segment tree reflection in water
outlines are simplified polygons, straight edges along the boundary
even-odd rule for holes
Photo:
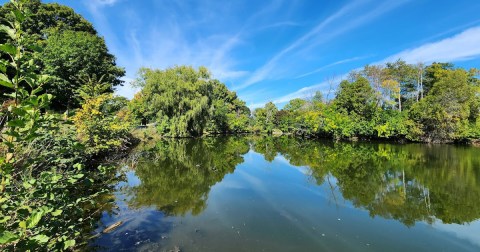
[[[134,207],[153,206],[162,211],[167,215],[184,215],[190,211],[194,216],[205,210],[207,197],[211,187],[222,180],[225,175],[233,172],[236,166],[244,161],[242,155],[248,152],[249,148],[247,139],[230,137],[225,138],[179,139],[171,139],[159,141],[152,145],[141,146],[138,151],[142,153],[136,164],[135,172],[141,181],[139,185],[128,189],[133,196],[129,204]]]
[[[442,145],[409,144],[403,145],[379,143],[336,143],[329,141],[309,140],[287,137],[232,137],[166,140],[159,141],[152,145],[141,148],[142,154],[135,169],[135,173],[141,181],[140,185],[130,188],[133,196],[129,204],[135,207],[154,206],[168,215],[184,215],[189,212],[196,216],[206,208],[207,198],[211,187],[222,180],[226,174],[232,173],[237,165],[243,163],[243,156],[251,148],[256,152],[262,154],[267,161],[272,162],[277,155],[282,155],[293,166],[309,166],[310,175],[318,184],[329,183],[330,188],[338,188],[344,199],[351,201],[355,207],[368,210],[371,216],[380,216],[384,218],[397,220],[408,226],[412,226],[419,221],[430,223],[438,219],[445,223],[455,223],[462,224],[471,222],[480,218],[480,149],[469,147]]]

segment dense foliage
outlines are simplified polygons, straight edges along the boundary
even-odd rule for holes
[[[201,67],[197,70],[191,67],[183,66],[179,66],[163,70],[155,70],[144,68],[139,71],[139,77],[135,84],[143,89],[136,94],[130,105],[131,113],[142,123],[156,123],[158,132],[163,135],[177,137],[200,136],[206,131],[214,133],[237,132],[247,131],[250,111],[243,101],[239,100],[235,93],[228,90],[223,83],[211,78],[210,74],[206,68]]]
[[[30,18],[22,21],[22,31],[42,49],[32,55],[37,66],[36,73],[45,74],[51,77],[44,86],[44,91],[54,95],[50,108],[59,111],[80,107],[81,101],[77,94],[87,78],[94,78],[106,82],[110,87],[103,92],[112,92],[114,87],[122,84],[121,78],[126,71],[116,66],[115,57],[109,53],[103,38],[99,37],[92,24],[68,7],[54,3],[43,3],[39,0],[24,1],[25,9],[28,11]],[[0,16],[5,18],[2,22],[6,24],[14,19],[6,14],[15,9],[14,4],[8,3],[0,7]],[[0,43],[7,42],[12,39],[5,37],[6,41],[0,39]],[[1,58],[8,59],[6,54],[0,53]],[[0,91],[7,92],[4,88],[0,86]],[[0,97],[1,102],[5,97]]]
[[[108,185],[113,178],[109,168],[95,165],[95,158],[126,145],[129,123],[116,117],[128,118],[128,113],[121,113],[120,106],[125,106],[126,102],[104,93],[106,87],[111,87],[111,82],[107,85],[93,81],[86,81],[78,91],[84,105],[75,115],[73,126],[69,117],[46,111],[56,108],[51,104],[56,98],[50,93],[52,89],[50,85],[58,76],[43,75],[42,65],[37,64],[37,56],[42,53],[41,41],[31,33],[29,25],[38,21],[30,8],[35,5],[35,1],[17,0],[7,5],[9,12],[1,11],[5,15],[4,24],[0,25],[1,38],[8,37],[0,43],[2,55],[0,62],[0,81],[3,102],[0,114],[0,251],[51,251],[72,250],[86,241],[97,220],[99,206],[95,199],[101,193],[109,189]]]
[[[349,79],[341,82],[338,87],[336,97],[332,100],[324,101],[319,93],[312,100],[297,99],[291,100],[282,110],[278,110],[273,103],[267,103],[264,108],[255,109],[253,131],[271,132],[275,129],[294,134],[313,137],[330,137],[338,139],[374,138],[431,142],[471,141],[480,138],[480,82],[478,78],[479,70],[473,69],[468,71],[460,68],[455,68],[450,64],[434,63],[428,66],[407,64],[402,60],[384,65],[367,66],[361,71],[351,73]]]

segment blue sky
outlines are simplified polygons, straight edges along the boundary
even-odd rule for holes
[[[317,90],[326,93],[337,84],[339,79],[350,71],[368,64],[380,63],[401,58],[410,63],[439,61],[450,62],[463,67],[480,67],[480,0],[339,0],[335,1],[315,0],[231,0],[227,1],[213,0],[140,0],[62,0],[57,2],[70,6],[90,21],[105,39],[110,50],[117,58],[117,64],[126,68],[125,86],[118,89],[117,93],[131,98],[135,92],[127,83],[135,77],[139,67],[164,68],[177,65],[207,66],[214,76],[224,82],[252,107],[258,107],[269,101],[273,101],[282,107],[291,98],[310,96]],[[329,98],[333,97],[333,90]]]

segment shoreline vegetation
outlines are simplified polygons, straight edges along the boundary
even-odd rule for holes
[[[133,119],[143,125],[150,124],[155,128],[154,133],[167,137],[197,137],[207,134],[263,133],[276,135],[285,134],[313,138],[328,138],[336,140],[378,140],[402,142],[445,143],[468,143],[477,144],[480,137],[480,88],[479,71],[475,69],[465,70],[446,63],[419,64],[413,65],[399,60],[385,65],[365,66],[362,70],[351,72],[346,80],[340,82],[334,98],[326,100],[323,93],[317,90],[310,98],[298,98],[291,100],[280,110],[273,102],[268,102],[264,107],[255,109],[251,112],[244,102],[240,99],[222,83],[212,78],[207,69],[201,66],[198,70],[188,66],[178,66],[164,70],[142,68],[134,85],[142,89],[127,105]]]
[[[101,205],[99,198],[111,196],[112,184],[120,179],[116,174],[114,158],[126,152],[140,140],[158,137],[197,137],[220,134],[283,134],[312,138],[328,138],[336,140],[358,140],[407,141],[437,143],[480,143],[480,83],[478,70],[457,68],[448,63],[408,64],[401,60],[383,65],[365,66],[362,70],[353,72],[339,84],[335,94],[333,81],[329,93],[316,92],[309,98],[292,100],[281,109],[272,102],[253,110],[222,82],[213,78],[206,67],[177,66],[162,70],[141,68],[133,85],[141,89],[132,100],[113,95],[114,88],[121,85],[125,70],[116,65],[115,59],[91,23],[68,7],[54,3],[43,3],[39,0],[14,0],[0,7],[0,111],[0,251],[77,250],[86,245],[103,211],[112,211],[113,206]],[[153,125],[144,130],[135,130],[135,125]]]

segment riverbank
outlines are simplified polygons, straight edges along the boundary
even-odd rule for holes
[[[283,136],[293,137],[303,139],[309,139],[326,140],[338,142],[367,142],[390,143],[398,143],[402,144],[411,143],[438,144],[468,145],[476,147],[480,147],[480,139],[466,139],[459,141],[424,141],[407,139],[406,137],[400,138],[367,137],[353,137],[336,139],[331,136],[321,136],[305,134],[301,135],[290,132],[284,132],[274,129],[271,133],[261,132],[247,132],[237,133],[233,132],[227,133],[219,133],[203,132],[205,133],[198,137],[213,137],[236,136],[247,136],[251,135],[268,136],[278,137]],[[132,135],[140,141],[143,142],[147,142],[164,139],[175,139],[176,137],[165,135],[163,136],[159,134],[155,126],[145,126],[147,127],[137,128],[132,131]],[[182,138],[199,138],[190,136]]]

